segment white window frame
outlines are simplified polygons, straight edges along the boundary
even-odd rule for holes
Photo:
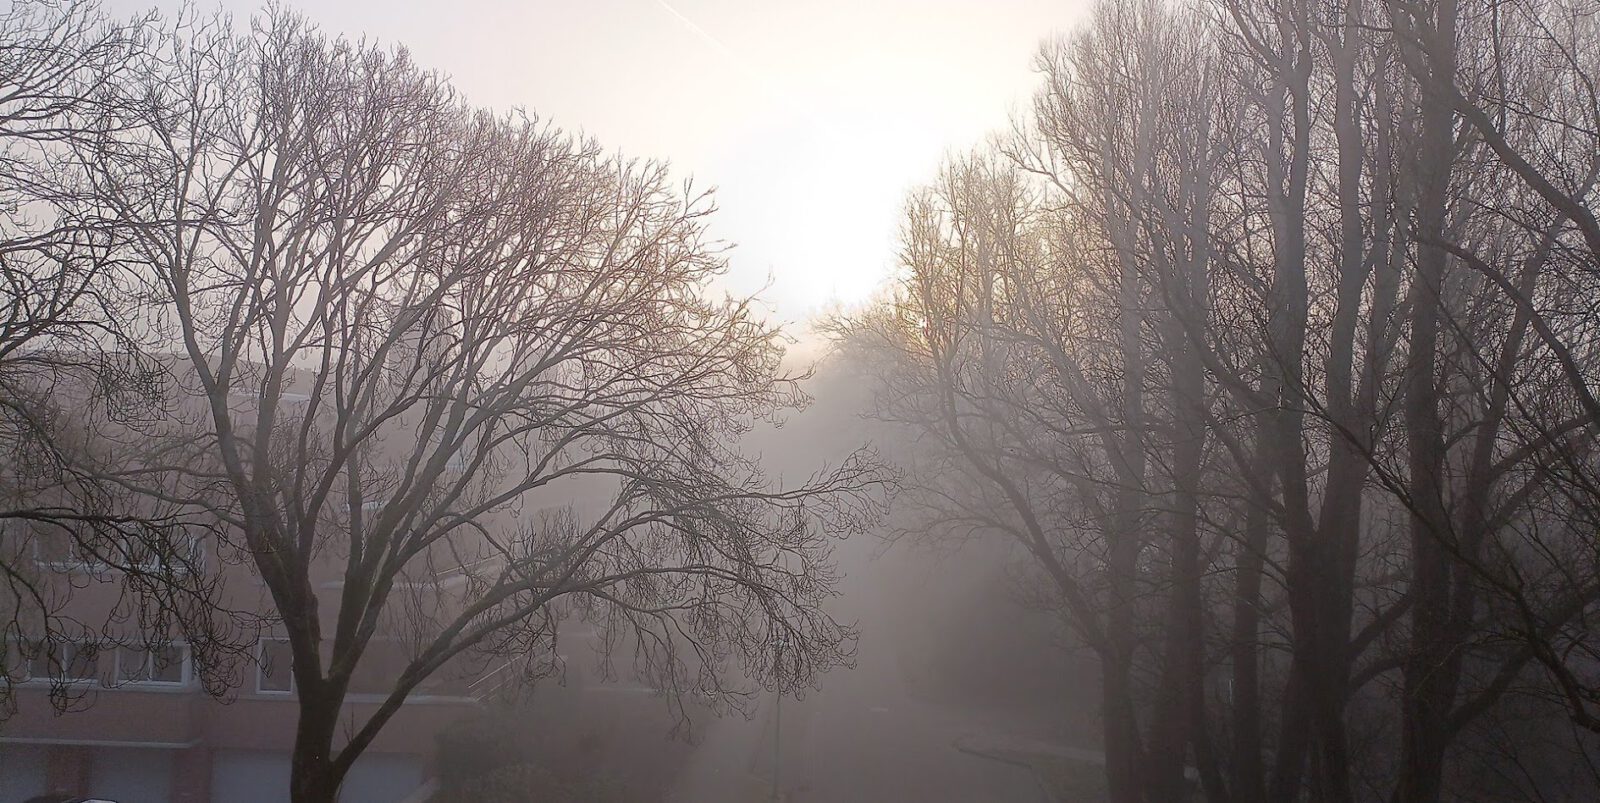
[[[96,557],[81,554],[79,541],[70,534],[62,532],[69,542],[70,558],[63,560],[49,559],[40,554],[41,541],[37,533],[30,539],[34,560],[40,567],[59,572],[97,572],[113,569],[110,565]],[[204,539],[190,534],[187,538],[190,558],[187,564],[180,563],[172,567],[175,572],[187,574],[192,565],[204,569],[206,553]],[[163,570],[163,560],[153,560],[146,563],[137,564],[135,568],[142,572],[155,573]],[[117,529],[132,537],[123,524],[117,524]]]
[[[236,389],[230,391],[227,398],[232,402],[237,402],[254,406],[259,405],[261,399],[261,395],[258,389]],[[287,391],[279,391],[278,404],[282,407],[300,406],[308,404],[312,398],[307,394]]]
[[[103,672],[104,666],[101,662],[104,656],[107,644],[98,642],[73,640],[62,643],[70,646],[70,651],[65,651],[64,658],[62,662],[63,680],[70,683],[93,683],[100,682],[104,677]],[[95,665],[92,675],[86,676],[71,675],[67,674],[74,663],[80,647],[93,643],[96,652]]]
[[[188,547],[187,563],[178,563],[170,568],[176,573],[187,574],[194,567],[203,571],[206,564],[206,542],[203,538],[191,534],[186,536]],[[145,564],[140,564],[138,568],[142,571],[151,572],[159,572],[165,568],[160,560]]]
[[[23,643],[27,640],[13,636],[6,639],[3,645],[7,661],[14,659],[18,661],[18,665],[4,667],[5,673],[14,683],[25,683],[35,680],[33,673],[33,658],[23,656]]]
[[[35,563],[41,567],[52,571],[65,572],[79,571],[84,572],[101,571],[109,568],[105,563],[95,558],[83,556],[80,552],[80,545],[77,539],[65,531],[51,528],[51,535],[64,538],[68,541],[69,558],[55,559],[44,556],[41,549],[43,541],[39,532],[33,533],[30,537],[30,545]]]
[[[187,574],[191,566],[204,570],[206,553],[204,539],[191,534],[186,534],[185,538],[188,545],[188,563],[179,563],[170,567],[174,572]],[[142,572],[155,573],[165,570],[164,561],[159,559],[155,559],[138,564],[134,567]],[[118,530],[124,529],[119,525]],[[129,532],[130,537],[134,536]]]
[[[290,696],[297,693],[293,670],[291,647],[290,664],[282,669],[287,672],[288,684],[288,689],[270,689],[262,687],[265,676],[264,670],[266,665],[265,654],[266,646],[268,642],[280,643],[289,645],[289,638],[281,636],[263,636],[258,639],[255,652],[256,663],[255,672],[255,692],[260,695],[281,696]]]
[[[48,655],[22,656],[21,639],[11,638],[6,641],[6,650],[21,659],[21,672],[13,675],[13,683],[42,683],[56,681],[69,684],[103,683],[105,679],[103,659],[108,648],[114,646],[104,642],[75,639],[57,642],[62,676],[56,679],[49,674]],[[94,674],[82,677],[68,675],[80,646],[94,643],[97,649]],[[38,674],[34,671],[36,661],[45,661],[45,674]]]
[[[148,645],[116,645],[113,662],[113,679],[115,687],[129,687],[185,688],[193,683],[193,664],[192,651],[188,643],[172,642],[161,647],[179,649],[181,656],[179,660],[180,672],[180,679],[176,681],[160,680],[149,677],[153,673],[154,667],[155,651]],[[123,665],[124,654],[129,650],[138,650],[145,656],[144,671],[147,677],[143,679],[131,679],[124,676]]]

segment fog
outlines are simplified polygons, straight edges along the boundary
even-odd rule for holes
[[[1600,404],[1600,17],[1591,0],[1148,0],[1127,3],[691,2],[196,5],[18,0],[0,8],[0,654],[0,803],[466,803],[470,801],[1004,801],[1417,803],[1600,800]]]

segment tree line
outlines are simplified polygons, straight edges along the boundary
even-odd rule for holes
[[[1600,229],[1593,186],[1600,174],[1600,12],[1586,0],[1141,0],[1097,4],[1080,30],[1040,49],[1041,85],[1028,112],[986,148],[953,161],[907,204],[898,277],[881,302],[832,322],[838,344],[875,378],[873,414],[917,436],[898,516],[904,533],[1009,538],[1028,566],[1026,596],[1058,611],[1101,668],[1101,716],[1109,796],[1116,802],[1182,800],[1193,783],[1208,801],[1587,799],[1598,786],[1592,761],[1600,728],[1600,644],[1587,625],[1599,610],[1600,388]]]

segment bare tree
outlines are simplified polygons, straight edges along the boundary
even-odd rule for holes
[[[886,364],[874,372],[887,383],[876,414],[915,427],[945,451],[922,468],[936,470],[911,503],[928,505],[933,532],[998,532],[1025,550],[1068,622],[1100,659],[1108,781],[1115,800],[1170,799],[1183,794],[1186,752],[1192,745],[1207,786],[1221,790],[1220,772],[1205,708],[1205,632],[1203,592],[1200,464],[1207,459],[1205,392],[1180,321],[1157,311],[1163,293],[1205,295],[1209,107],[1190,119],[1174,115],[1154,87],[1193,97],[1208,92],[1208,50],[1181,15],[1154,3],[1129,8],[1101,8],[1086,33],[1041,58],[1051,82],[1039,101],[1041,151],[1020,140],[1011,156],[980,156],[952,165],[933,189],[914,198],[906,226],[902,281],[892,306],[838,327],[843,341]],[[1170,229],[1167,224],[1190,213],[1199,224]],[[1152,214],[1145,210],[1158,196],[1174,206]]]
[[[1039,103],[1002,150],[1035,184],[979,161],[946,174],[935,192],[915,197],[899,295],[843,332],[891,356],[879,412],[931,432],[945,455],[919,467],[928,504],[959,530],[1010,535],[1028,547],[1074,625],[1102,658],[1107,775],[1114,799],[1174,800],[1191,761],[1208,799],[1437,800],[1474,771],[1452,752],[1483,741],[1508,710],[1543,710],[1542,733],[1562,730],[1533,699],[1559,698],[1581,726],[1592,728],[1594,562],[1581,551],[1594,516],[1593,186],[1595,181],[1595,16],[1566,3],[1227,2],[1102,6],[1079,35],[1047,47]],[[1507,747],[1506,766],[1536,758]],[[1581,753],[1593,747],[1567,733],[1560,739]]]
[[[104,216],[134,223],[125,255],[152,272],[165,299],[156,324],[177,346],[178,405],[161,446],[141,454],[150,499],[211,509],[233,532],[222,550],[261,576],[274,606],[267,625],[289,642],[299,713],[290,784],[294,801],[332,801],[349,768],[412,694],[430,682],[486,666],[534,676],[563,615],[591,618],[661,687],[737,703],[748,681],[793,690],[848,658],[852,632],[820,611],[835,579],[826,543],[866,524],[875,474],[862,454],[796,487],[772,483],[736,447],[750,425],[805,402],[793,376],[780,373],[781,333],[758,319],[747,299],[711,300],[706,284],[724,268],[720,248],[705,235],[708,196],[670,186],[664,166],[623,160],[521,114],[497,115],[467,106],[440,76],[415,67],[405,52],[326,38],[295,17],[275,11],[242,37],[217,20],[175,30],[156,48],[158,68],[137,79],[145,116],[118,138],[114,156],[90,164]],[[360,676],[381,678],[383,702],[369,717],[343,728],[341,706]]]
[[[1595,127],[1596,33],[1593,13],[1563,3],[1479,3],[1387,4],[1396,50],[1418,87],[1433,151],[1453,159],[1426,166],[1417,226],[1420,267],[1430,270],[1418,313],[1442,316],[1444,343],[1456,338],[1468,359],[1458,370],[1490,390],[1472,407],[1473,453],[1462,469],[1449,460],[1450,429],[1463,414],[1437,395],[1448,381],[1407,391],[1432,410],[1414,445],[1406,494],[1416,515],[1417,595],[1432,611],[1413,627],[1419,635],[1408,676],[1407,749],[1417,755],[1405,763],[1404,799],[1439,800],[1444,750],[1468,716],[1486,710],[1534,664],[1542,670],[1576,722],[1593,731],[1593,687],[1581,680],[1594,653],[1585,622],[1597,599],[1592,562],[1571,551],[1592,518],[1591,467],[1598,408],[1592,397],[1592,277],[1597,236],[1592,191],[1600,166]],[[1513,645],[1488,684],[1470,689],[1471,665],[1462,663],[1476,608],[1495,617],[1481,623]],[[1493,203],[1458,202],[1446,195],[1464,176],[1497,192]],[[1446,266],[1463,269],[1480,310],[1454,300]],[[1494,309],[1507,325],[1485,325],[1481,308]]]

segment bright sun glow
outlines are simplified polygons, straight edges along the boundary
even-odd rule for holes
[[[798,323],[834,305],[859,303],[879,288],[893,266],[896,234],[906,192],[930,179],[946,154],[976,146],[1027,101],[1034,85],[1031,57],[1041,39],[1071,27],[1087,4],[1057,0],[899,0],[868,4],[845,0],[781,3],[740,0],[458,0],[445,15],[433,3],[367,0],[315,3],[291,2],[327,31],[405,44],[420,63],[447,72],[472,101],[500,108],[524,107],[632,156],[670,159],[679,174],[720,190],[713,234],[736,245],[725,289],[742,294],[760,290],[776,319]],[[257,0],[224,0],[224,7],[244,18],[260,9]],[[135,13],[149,0],[111,0],[112,11]],[[162,0],[167,12],[181,8],[181,0]]]

